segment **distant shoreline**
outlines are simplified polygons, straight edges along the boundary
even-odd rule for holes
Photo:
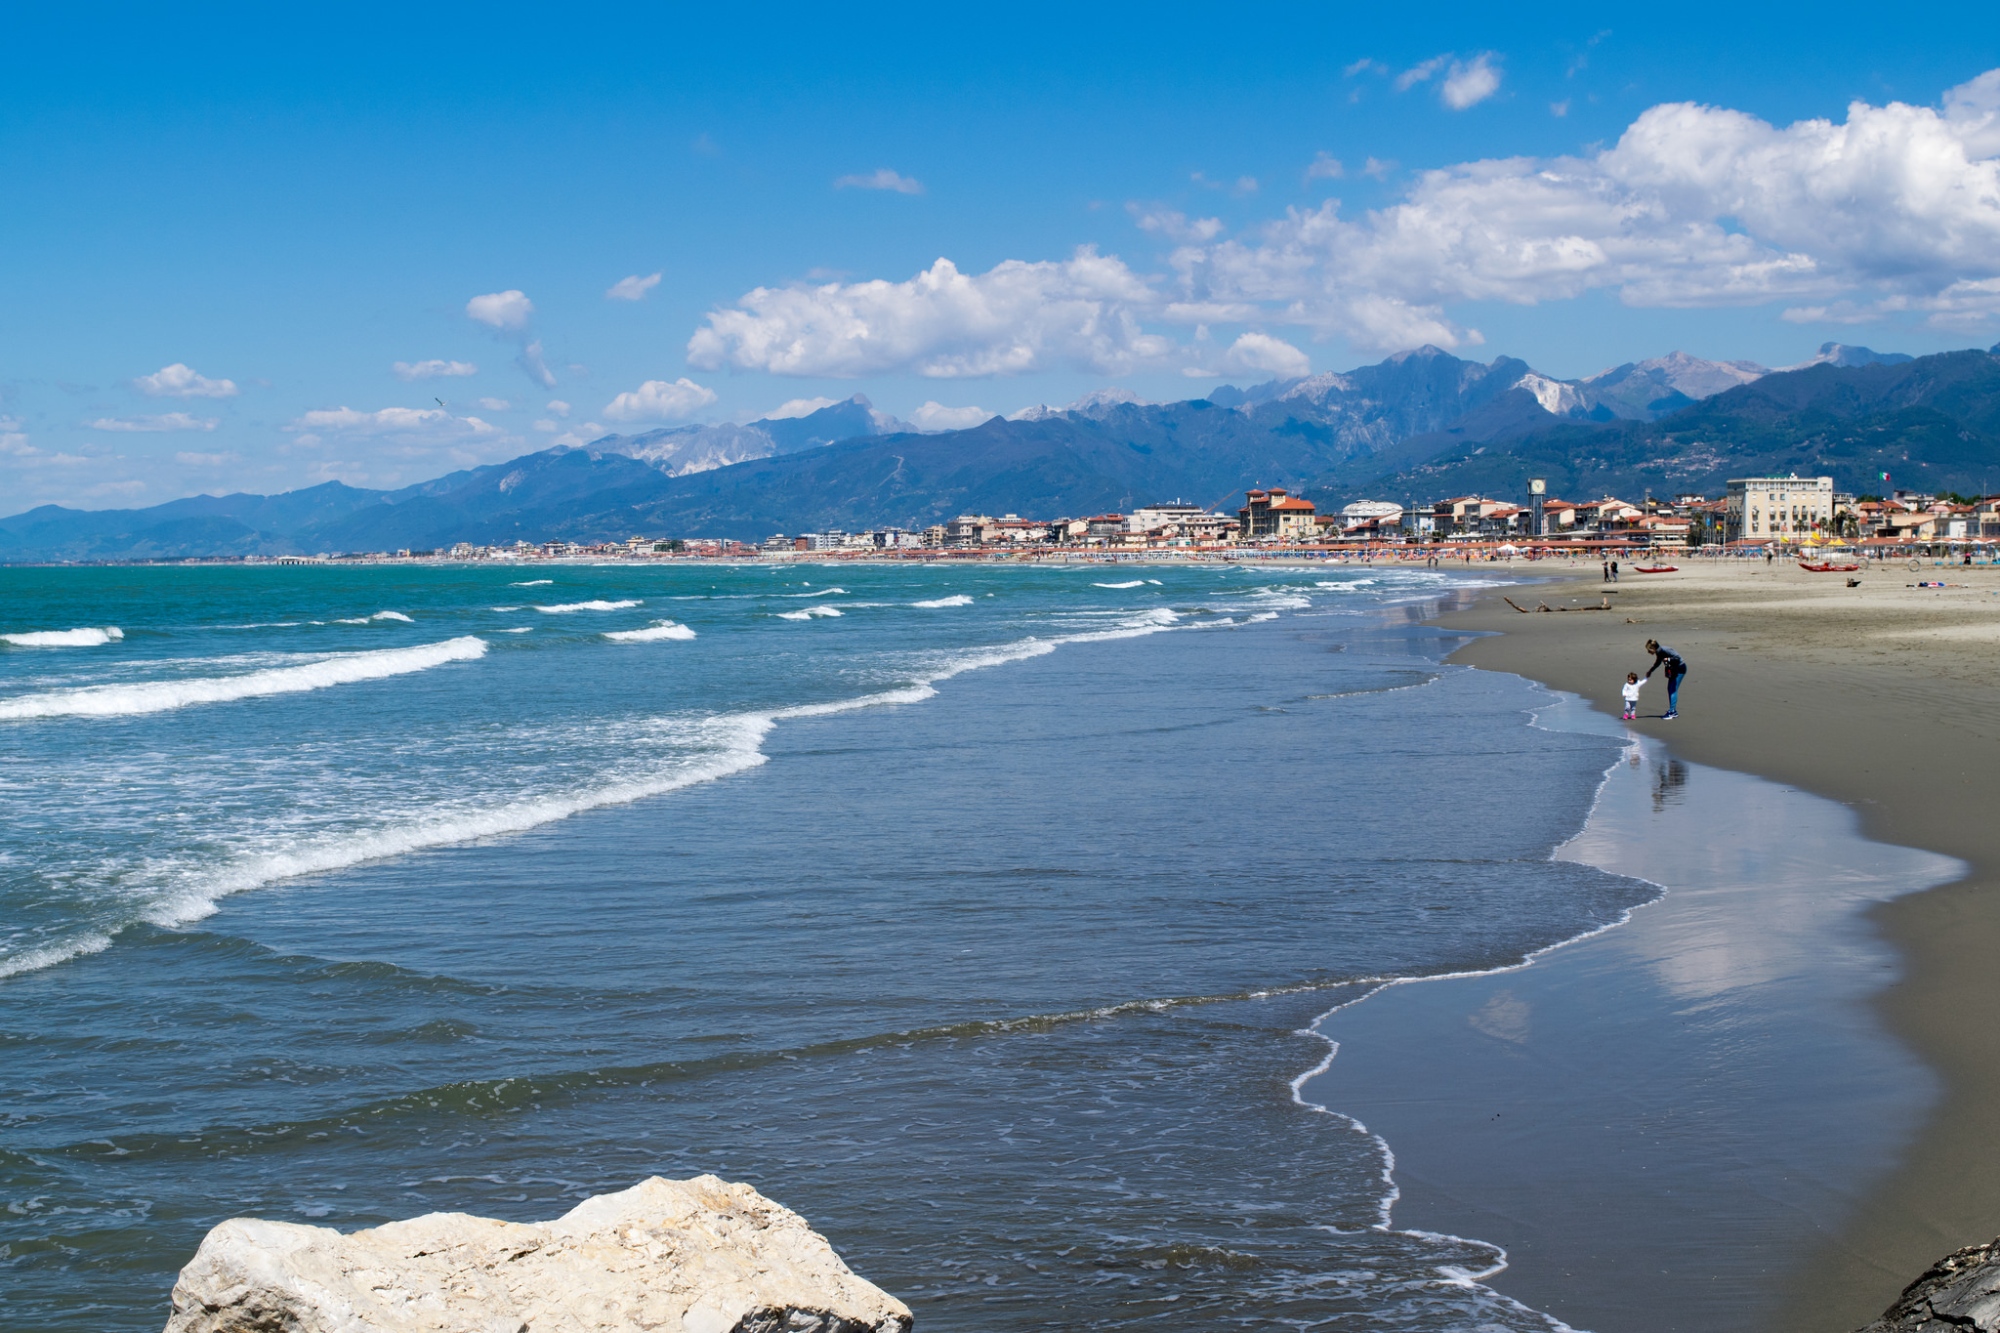
[[[1991,1152],[1991,1107],[2000,1096],[2000,1044],[1989,1017],[2000,1004],[2000,830],[1991,818],[1993,737],[2000,732],[2000,683],[1990,666],[2000,642],[2000,570],[1952,566],[1942,587],[1917,588],[1915,577],[1896,567],[1865,570],[1859,589],[1789,565],[1731,564],[1620,585],[1617,616],[1521,616],[1494,595],[1435,621],[1446,628],[1485,632],[1451,660],[1520,675],[1577,695],[1613,714],[1623,672],[1646,669],[1645,639],[1657,638],[1681,651],[1691,664],[1681,718],[1668,726],[1645,718],[1636,727],[1695,762],[1755,774],[1853,807],[1867,838],[1945,853],[1971,866],[1965,878],[1879,906],[1868,915],[1903,958],[1902,975],[1875,1000],[1886,1025],[1939,1074],[1944,1094],[1911,1150],[1802,1272],[1772,1276],[1786,1292],[1785,1327],[1820,1333],[1868,1323],[1941,1254],[2000,1234],[2000,1165]],[[1601,593],[1601,580],[1583,577],[1550,590]]]

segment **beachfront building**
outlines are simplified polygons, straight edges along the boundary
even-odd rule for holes
[[[1833,481],[1831,477],[1802,478],[1796,476],[1735,479],[1728,481],[1725,503],[1725,533],[1727,541],[1798,541],[1815,531],[1829,529],[1833,518]]]
[[[1400,525],[1403,513],[1403,506],[1392,502],[1363,500],[1349,503],[1341,508],[1339,517],[1340,527],[1344,531],[1372,522],[1376,529],[1385,531]]]
[[[1286,489],[1273,487],[1269,489],[1252,489],[1246,494],[1247,504],[1238,511],[1238,539],[1249,541],[1274,539],[1283,541],[1309,539],[1317,533],[1316,507],[1312,502],[1290,495]]]
[[[1486,497],[1460,496],[1438,502],[1433,508],[1434,527],[1439,534],[1467,538],[1517,536],[1528,511],[1522,507]]]

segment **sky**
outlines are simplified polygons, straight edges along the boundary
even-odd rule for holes
[[[1984,6],[1381,5],[756,7],[9,5],[0,52],[0,515],[47,503],[103,509],[227,491],[275,492],[330,480],[386,488],[605,434],[790,413],[859,393],[899,418],[937,430],[1113,387],[1158,402],[1278,377],[1349,369],[1427,343],[1479,360],[1518,355],[1544,374],[1572,378],[1672,350],[1783,367],[1831,340],[1917,354],[2000,342],[2000,11]]]

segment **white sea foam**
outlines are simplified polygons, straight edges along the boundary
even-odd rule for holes
[[[509,583],[509,586],[520,587],[524,587],[547,586],[552,584],[554,580],[548,579],[538,579],[529,581]]]
[[[0,957],[0,979],[47,968],[77,957],[100,952],[109,947],[112,941],[109,935],[99,932],[91,932],[69,940],[33,949],[14,957]]]
[[[837,608],[827,605],[816,605],[811,607],[792,611],[775,613],[778,618],[795,621],[803,621],[811,618],[838,617],[843,613]]]
[[[585,611],[608,611],[633,608],[642,605],[642,601],[637,599],[628,599],[613,601],[597,599],[582,602],[548,605],[536,605],[533,609],[546,614],[564,614]]]
[[[1128,581],[1112,583],[1100,582],[1094,582],[1093,586],[1106,589],[1123,590],[1144,586],[1147,581],[1142,578]]]
[[[523,608],[519,605],[508,605],[504,606],[495,606],[488,608],[493,612],[503,614],[515,612]]]
[[[668,640],[692,640],[697,637],[696,632],[688,627],[669,620],[661,620],[646,628],[620,631],[605,632],[602,637],[609,641],[634,643]]]
[[[19,647],[83,647],[98,646],[124,638],[123,630],[114,626],[98,628],[79,628],[66,630],[34,631],[0,634],[0,641]]]
[[[909,684],[856,697],[793,706],[764,713],[725,715],[700,723],[709,744],[701,757],[650,772],[624,776],[573,791],[473,808],[438,809],[416,819],[366,830],[313,835],[278,849],[245,851],[223,862],[157,866],[156,890],[136,917],[172,929],[213,914],[221,898],[291,878],[328,872],[419,851],[521,832],[603,806],[627,803],[725,777],[767,762],[760,745],[772,727],[781,721],[834,715],[873,707],[915,704],[936,696],[936,683],[970,671],[1046,655],[1066,644],[1144,636],[1174,628],[1180,616],[1164,608],[1151,608],[1114,627],[1045,638],[1034,637],[947,656]],[[195,689],[283,677],[291,682],[279,688],[308,689],[339,681],[294,679],[296,673],[374,663],[371,675],[423,668],[414,655],[466,647],[466,657],[483,655],[485,642],[469,636],[429,647],[340,655],[309,666],[281,668],[213,681],[187,681],[168,686],[104,687],[128,690]],[[118,930],[113,927],[0,961],[0,976],[39,969],[108,947]],[[831,608],[815,606],[805,614],[839,614]],[[154,705],[168,708],[197,699],[183,698]],[[64,696],[29,696],[43,701]]]
[[[813,598],[846,593],[845,588],[831,587],[814,592],[794,594],[786,594],[787,597],[802,598]]]
[[[498,632],[508,634],[523,634],[533,632],[534,626],[527,626],[504,629]]]
[[[522,832],[593,809],[627,803],[711,781],[767,762],[759,746],[773,723],[772,714],[745,714],[716,718],[705,724],[715,749],[695,761],[562,794],[517,800],[485,808],[445,810],[408,822],[355,833],[333,833],[305,839],[282,850],[244,854],[220,866],[188,866],[170,875],[171,887],[143,915],[144,920],[169,929],[212,915],[220,898],[300,876],[325,873],[414,852]]]
[[[384,610],[364,617],[338,619],[333,623],[346,624],[364,624],[380,621],[395,621],[405,623],[413,623],[412,618],[404,613]]]
[[[965,594],[958,594],[940,598],[913,602],[909,605],[918,608],[931,609],[964,606],[972,604],[974,598]]]
[[[0,719],[26,719],[65,716],[107,717],[153,713],[187,706],[306,691],[412,673],[451,662],[477,659],[488,651],[484,640],[466,636],[424,646],[334,655],[310,663],[223,676],[88,687],[0,699]]]

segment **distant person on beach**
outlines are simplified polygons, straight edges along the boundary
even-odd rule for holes
[[[1619,568],[1617,559],[1613,558],[1608,563],[1610,582],[1617,583],[1619,578]]]
[[[1688,668],[1682,656],[1669,647],[1663,646],[1656,640],[1649,639],[1646,643],[1647,650],[1654,654],[1654,661],[1645,676],[1648,680],[1656,669],[1665,668],[1668,693],[1667,709],[1662,716],[1662,720],[1672,720],[1677,718],[1677,695]]]
[[[1624,705],[1620,720],[1635,720],[1640,692],[1644,683],[1637,674],[1628,672],[1625,683],[1621,689]]]
[[[1610,564],[1609,559],[1601,561],[1602,580],[1608,583],[1611,579]]]

